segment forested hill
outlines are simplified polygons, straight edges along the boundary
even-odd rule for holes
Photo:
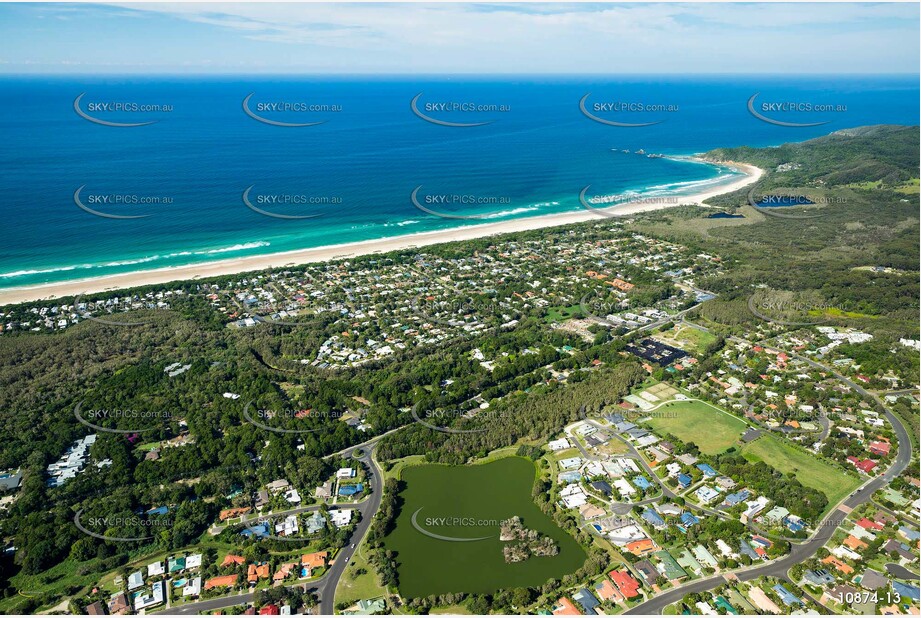
[[[746,147],[720,148],[707,152],[705,158],[716,161],[746,161],[768,170],[773,170],[780,165],[794,163],[786,178],[794,184],[807,184],[816,183],[830,185],[873,182],[890,187],[918,177],[919,159],[919,126],[874,125],[837,131],[825,136],[799,143],[787,143],[777,147],[759,148]]]

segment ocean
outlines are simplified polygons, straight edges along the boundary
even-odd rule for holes
[[[812,138],[840,129],[872,124],[919,124],[917,77],[848,76],[787,78],[754,76],[686,77],[353,77],[255,78],[239,77],[0,77],[0,173],[3,249],[0,253],[0,288],[25,286],[338,244],[581,209],[579,194],[630,197],[690,193],[734,178],[733,170],[666,157],[690,155],[723,146],[767,146]],[[818,126],[781,126],[768,120],[801,124],[826,123]],[[747,108],[756,93],[753,108],[769,121],[757,118]]]

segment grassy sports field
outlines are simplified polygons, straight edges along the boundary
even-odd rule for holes
[[[651,417],[649,424],[656,433],[670,433],[685,442],[692,442],[698,446],[703,453],[711,455],[718,454],[737,444],[741,435],[745,432],[747,425],[744,421],[721,411],[705,403],[694,401],[668,403],[649,413]]]

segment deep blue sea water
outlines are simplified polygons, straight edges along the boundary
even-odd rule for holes
[[[0,77],[0,176],[3,249],[0,253],[0,288],[13,287],[314,247],[578,209],[580,189],[591,184],[589,195],[694,191],[703,183],[723,182],[733,174],[724,168],[636,154],[687,155],[722,146],[763,146],[807,139],[843,128],[882,123],[915,124],[919,122],[917,77],[850,76],[797,78],[730,76],[723,77],[575,78],[550,77],[360,78],[122,78]],[[763,103],[803,103],[833,105],[834,112],[764,110],[766,116],[798,123],[830,121],[822,126],[790,128],[757,120],[745,105],[756,92],[759,112]],[[411,191],[420,186],[419,197],[431,209],[454,215],[489,215],[488,219],[447,219],[422,212],[410,202]],[[590,92],[585,106],[602,119],[631,123],[659,122],[645,127],[616,127],[589,120],[579,109],[579,100]],[[155,112],[114,112],[98,108],[102,102],[162,106]],[[105,122],[158,122],[138,127],[101,126],[77,115],[73,103],[81,92],[80,110]],[[243,112],[242,101],[252,92],[249,109],[274,122],[324,124],[292,128],[260,123]],[[416,108],[435,120],[489,125],[452,128],[427,122],[413,114],[409,102],[421,93]],[[664,106],[657,111],[608,111],[595,105],[614,102]],[[276,219],[250,210],[240,197],[249,186],[252,206],[281,215],[317,215],[310,219]],[[437,109],[438,102],[498,106],[488,111],[447,112]],[[159,204],[113,204],[100,201],[106,196],[159,197]],[[93,215],[76,206],[73,193],[81,186],[81,203],[98,212],[123,216],[150,215],[142,219],[113,219]],[[321,105],[321,111],[271,111],[269,103]],[[464,196],[482,203],[439,203],[424,196]],[[312,202],[278,205],[271,197]]]

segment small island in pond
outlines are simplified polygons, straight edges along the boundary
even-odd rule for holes
[[[533,555],[540,556],[553,556],[559,554],[559,547],[553,539],[538,532],[524,527],[518,515],[500,522],[500,542],[517,541],[502,547],[506,563],[513,563],[525,561]]]

